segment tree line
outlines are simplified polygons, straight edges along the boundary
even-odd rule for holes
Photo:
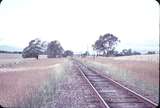
[[[50,42],[42,41],[39,39],[35,39],[30,41],[28,46],[23,49],[22,56],[24,58],[29,58],[33,57],[38,58],[38,55],[43,55],[43,54],[47,55],[48,58],[55,58],[62,57],[73,56],[73,51],[69,50],[64,50],[59,41],[55,40]]]
[[[136,55],[140,55],[141,53],[136,51],[132,51],[132,49],[124,49],[120,52],[116,51],[116,47],[119,42],[120,44],[120,39],[119,41],[118,37],[117,37],[112,34],[108,33],[104,35],[102,35],[104,36],[100,35],[98,40],[96,40],[96,42],[92,45],[93,49],[94,50],[96,51],[98,56],[108,56],[106,57],[111,56],[125,56]]]
[[[48,58],[56,58],[63,57],[72,56],[74,55],[73,51],[69,50],[64,50],[59,41],[55,40],[50,42],[43,41],[39,39],[35,39],[30,41],[28,46],[23,50],[22,55],[23,58],[36,57],[37,59],[38,55],[43,55],[43,54],[47,55]],[[96,51],[97,54],[95,55],[99,56],[103,56],[107,57],[112,56],[124,56],[137,55],[141,55],[141,53],[136,51],[132,51],[132,49],[124,49],[120,52],[119,53],[116,49],[116,47],[120,41],[117,37],[110,33],[105,33],[107,34],[101,35],[99,37],[92,46],[94,51]],[[84,57],[90,55],[88,51],[84,52],[86,53],[84,53],[80,55]],[[153,51],[149,51],[145,54],[154,54],[157,52]]]
[[[22,52],[20,51],[8,51],[0,50],[0,53],[4,53],[11,54],[22,54]]]

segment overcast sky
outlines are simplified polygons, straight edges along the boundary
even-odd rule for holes
[[[0,45],[5,45],[14,46],[20,48],[26,47],[31,39],[38,38],[48,41],[55,40],[59,40],[64,49],[70,49],[75,52],[79,52],[87,50],[91,50],[91,45],[97,40],[100,35],[104,35],[106,33],[111,33],[119,38],[121,41],[117,49],[130,48],[137,50],[158,50],[159,46],[159,4],[154,0],[3,0],[0,6]]]

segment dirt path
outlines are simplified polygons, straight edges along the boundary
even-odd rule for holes
[[[81,76],[79,72],[73,63],[74,62],[68,61],[64,68],[65,70],[66,71],[62,74],[65,75],[63,79],[59,84],[57,90],[56,89],[55,101],[53,107],[54,108],[97,108],[96,105],[96,103],[90,102],[88,102],[88,98],[90,98],[94,99],[95,97],[92,90],[89,87],[85,81]]]

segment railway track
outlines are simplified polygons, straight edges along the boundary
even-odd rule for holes
[[[155,103],[137,93],[124,86],[113,80],[96,72],[96,71],[88,67],[80,62],[76,60],[74,60],[75,63],[78,69],[82,76],[90,86],[96,95],[96,99],[97,97],[98,99],[103,106],[102,108],[156,108],[158,105]]]

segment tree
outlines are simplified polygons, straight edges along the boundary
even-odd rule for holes
[[[141,53],[136,51],[132,51],[134,52],[131,54],[136,55],[141,55]]]
[[[154,51],[148,51],[147,54],[156,54],[156,52]]]
[[[23,49],[22,56],[24,58],[29,58],[36,57],[37,58],[39,54],[41,54],[45,51],[45,47],[43,45],[41,40],[37,38],[37,39],[32,40],[30,41],[28,46],[27,47]]]
[[[61,45],[58,41],[54,40],[56,41],[51,41],[48,45],[47,50],[47,54],[48,58],[51,58],[62,57],[62,55],[64,51]]]
[[[119,52],[114,50],[112,53],[115,57],[116,56],[120,53]]]
[[[133,54],[132,51],[132,49],[123,49],[122,52],[123,55],[128,56]]]
[[[74,53],[72,53],[74,52],[70,50],[66,50],[63,55],[63,57],[71,56],[72,57]]]
[[[98,40],[96,41],[94,45],[92,45],[94,51],[95,50],[98,52],[96,53],[101,53],[102,52],[104,56],[114,55],[113,54],[113,53],[115,49],[115,45],[119,42],[120,42],[117,37],[112,34],[108,33],[103,36],[100,36]]]
[[[43,49],[43,54],[47,54],[47,52],[48,42],[47,41],[43,41],[41,45]]]
[[[123,57],[124,56],[137,55],[141,55],[141,53],[136,51],[132,51],[132,49],[123,49],[121,53]]]
[[[86,52],[80,55],[83,57],[85,57],[90,55],[88,51],[84,51]]]

